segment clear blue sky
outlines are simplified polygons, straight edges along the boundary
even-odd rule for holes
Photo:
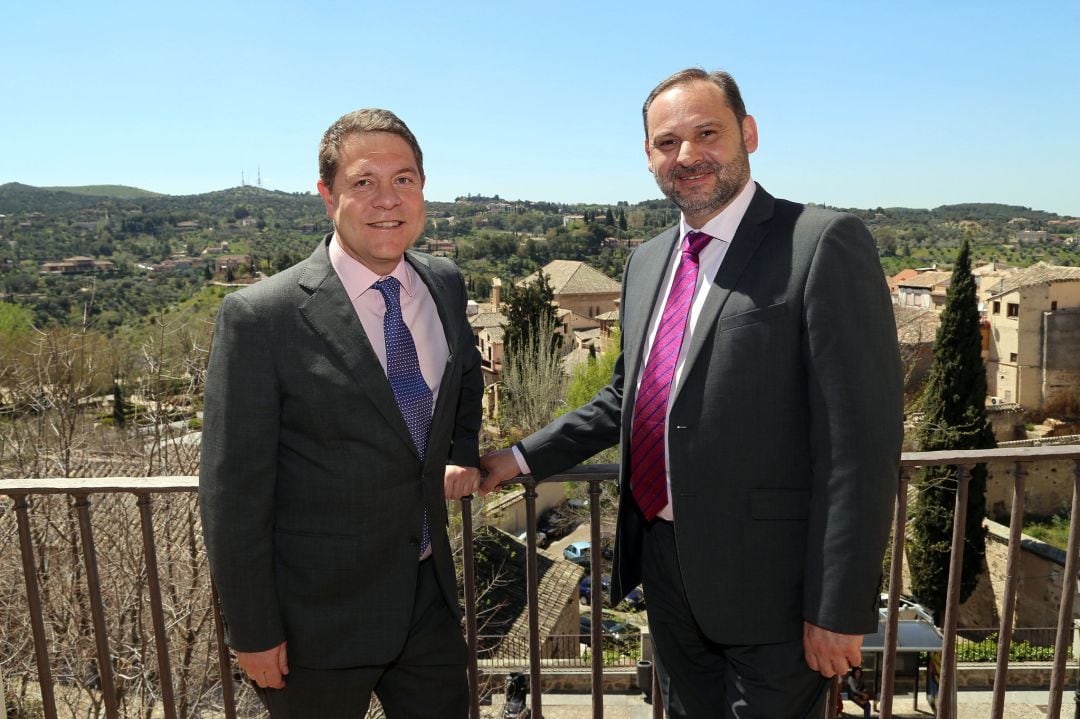
[[[645,166],[639,106],[654,83],[685,66],[726,69],[735,76],[760,129],[760,149],[751,158],[753,177],[779,197],[846,207],[927,206],[964,202],[1000,202],[1080,216],[1080,3],[951,0],[895,2],[529,2],[249,2],[175,2],[6,2],[0,12],[0,180],[36,185],[125,184],[170,194],[193,194],[254,182],[260,169],[264,188],[314,192],[317,141],[330,122],[351,109],[374,106],[392,109],[412,127],[425,151],[429,199],[446,200],[469,193],[516,199],[613,203],[661,196]]]

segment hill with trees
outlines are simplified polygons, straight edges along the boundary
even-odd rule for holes
[[[36,326],[89,324],[105,331],[140,322],[199,294],[203,288],[218,282],[249,282],[259,275],[270,275],[306,257],[330,227],[321,198],[315,193],[288,193],[245,185],[197,195],[162,195],[127,186],[37,187],[10,182],[0,186],[0,298],[30,310]],[[418,248],[451,256],[459,263],[474,300],[488,297],[492,276],[513,282],[555,259],[583,260],[617,279],[632,247],[678,221],[678,210],[666,199],[609,205],[513,200],[493,196],[467,195],[450,202],[429,201],[427,226]],[[1023,267],[1039,260],[1068,265],[1080,263],[1075,237],[1080,235],[1080,220],[1019,206],[969,203],[927,209],[897,208],[848,209],[863,218],[877,239],[883,270],[891,275],[903,268],[951,264],[964,235],[970,238],[973,265],[993,259]],[[42,264],[79,256],[112,262],[112,272],[93,274],[42,274]],[[212,267],[220,256],[242,257],[246,262],[231,269],[227,278]],[[1021,230],[1045,231],[1046,241],[1025,244],[1014,242]]]

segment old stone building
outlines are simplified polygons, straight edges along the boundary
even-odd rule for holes
[[[988,388],[991,397],[1006,403],[1016,403],[1028,409],[1050,412],[1075,413],[1080,410],[1080,268],[1059,266],[1040,262],[1030,267],[1009,274],[987,298],[990,332],[987,364]]]

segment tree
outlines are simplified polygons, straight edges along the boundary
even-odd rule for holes
[[[554,354],[561,345],[561,336],[555,333],[555,309],[553,305],[553,291],[546,275],[542,270],[537,273],[538,277],[537,281],[507,288],[505,299],[507,323],[504,327],[504,346],[507,357],[511,362],[515,354],[521,355],[531,338],[545,338],[538,346]]]
[[[554,416],[557,405],[560,400],[563,381],[559,349],[562,337],[555,332],[556,324],[555,309],[552,304],[553,292],[545,275],[541,270],[538,280],[519,287],[510,287],[507,292],[504,311],[508,320],[504,327],[504,358],[502,380],[505,395],[500,418],[504,431],[512,438],[525,435],[546,425]]]
[[[624,231],[628,230],[628,225],[626,215],[624,209],[620,207],[618,217],[618,226],[619,230]]]
[[[113,407],[112,414],[114,426],[119,429],[123,429],[126,425],[127,409],[119,379],[114,379],[112,391],[113,395]]]
[[[921,403],[924,417],[916,432],[919,451],[993,448],[996,444],[985,411],[986,385],[985,367],[981,357],[981,331],[974,277],[971,272],[969,242],[966,236],[959,251],[934,347],[934,357]],[[913,594],[940,619],[945,611],[957,475],[957,466],[942,466],[925,470],[916,481],[917,496],[913,508],[909,554]],[[982,524],[985,514],[986,466],[981,464],[972,469],[969,488],[960,592],[960,601],[966,600],[973,591],[984,564],[985,532]]]
[[[614,226],[615,224],[614,216],[611,208],[610,207],[606,209],[605,218],[605,224],[609,226]]]

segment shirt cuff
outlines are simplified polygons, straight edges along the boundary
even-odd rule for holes
[[[511,449],[520,471],[524,475],[531,474],[531,471],[525,459],[523,454],[516,444],[511,447]]]

